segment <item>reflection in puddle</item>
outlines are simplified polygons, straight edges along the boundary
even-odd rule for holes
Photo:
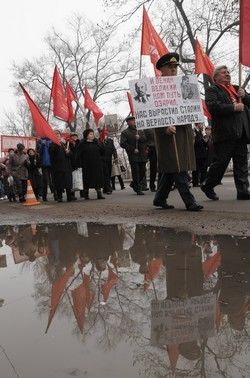
[[[250,239],[230,236],[201,236],[169,229],[131,224],[107,225],[80,222],[64,224],[11,226],[0,227],[0,277],[1,377],[45,378],[80,377],[106,378],[189,376],[214,377],[250,377],[249,349],[250,273]]]

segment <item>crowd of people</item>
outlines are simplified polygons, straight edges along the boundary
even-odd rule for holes
[[[202,123],[170,126],[137,131],[136,118],[132,115],[126,118],[127,128],[121,132],[120,146],[126,151],[131,171],[132,180],[130,186],[137,195],[143,195],[147,189],[155,193],[153,205],[166,209],[172,209],[167,200],[172,189],[177,188],[187,210],[192,211],[200,211],[204,207],[198,203],[190,189],[192,183],[194,187],[200,186],[207,197],[212,200],[219,200],[213,188],[220,184],[229,163],[232,158],[234,178],[238,200],[250,200],[248,173],[248,150],[247,145],[250,141],[250,120],[249,115],[250,97],[244,89],[231,85],[231,76],[226,66],[220,66],[214,69],[214,83],[207,88],[205,95],[206,104],[211,116],[211,127],[204,127]],[[7,196],[10,201],[16,201],[18,196],[20,202],[24,202],[27,190],[27,178],[31,180],[34,193],[37,198],[42,197],[43,202],[48,200],[47,191],[49,186],[55,200],[62,203],[64,192],[68,202],[76,200],[75,189],[80,190],[80,196],[89,200],[89,189],[96,189],[97,199],[105,199],[102,193],[111,194],[115,188],[115,179],[118,178],[122,191],[125,187],[122,176],[123,165],[119,158],[112,138],[101,134],[97,139],[93,129],[85,129],[81,141],[77,134],[73,133],[67,137],[59,130],[55,131],[60,141],[59,145],[46,138],[42,138],[38,141],[36,150],[30,148],[26,151],[22,143],[18,144],[16,150],[10,149],[7,156],[1,160],[1,197]],[[176,76],[179,63],[179,54],[170,52],[160,58],[156,65],[162,76]],[[146,163],[150,162],[149,189],[147,185]]]

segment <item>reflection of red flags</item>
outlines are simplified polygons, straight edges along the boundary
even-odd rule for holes
[[[108,276],[107,280],[101,287],[101,292],[103,296],[105,302],[107,302],[108,298],[109,298],[110,292],[112,288],[112,287],[116,285],[118,281],[118,277],[116,273],[114,273],[112,269],[109,266],[108,268]]]
[[[198,40],[199,39],[196,39],[195,46],[195,73],[198,74],[206,74],[212,78],[213,79],[214,66],[213,64],[206,53],[204,51],[201,45]]]
[[[174,344],[172,344],[167,346],[167,350],[170,362],[171,369],[173,374],[175,374],[176,368],[177,363],[179,355],[178,345]]]
[[[144,286],[144,290],[146,290],[148,289],[150,285],[150,281],[152,282],[158,275],[160,272],[162,265],[162,259],[158,258],[154,258],[156,259],[152,259],[148,264],[148,273],[145,274],[144,279],[145,281]]]
[[[46,137],[52,140],[52,141],[57,144],[61,144],[60,143],[58,138],[40,110],[31,98],[23,86],[19,83],[20,86],[23,92],[29,107],[32,117],[34,129],[35,133],[37,137]]]
[[[68,122],[70,123],[74,121],[75,117],[75,116],[72,105],[72,101],[76,101],[77,98],[75,93],[68,81],[66,79],[66,94],[68,110]]]
[[[83,283],[73,290],[71,291],[73,302],[73,311],[78,325],[81,332],[83,334],[83,330],[85,318],[86,300],[86,290],[85,286],[83,281]]]
[[[108,129],[106,125],[107,124],[104,124],[100,132],[99,139],[102,143],[106,138],[108,135]]]
[[[218,252],[216,253],[203,262],[202,266],[204,278],[205,280],[209,278],[218,268],[221,264],[221,254],[222,253]]]
[[[158,33],[157,33],[150,20],[146,10],[144,6],[143,9],[143,18],[142,27],[141,50],[141,55],[149,55],[151,61],[154,66],[156,75],[160,75],[158,71],[157,71],[155,67],[156,63],[161,56],[169,52],[169,51],[160,37]]]
[[[212,117],[209,111],[208,110],[207,106],[204,100],[202,98],[202,104],[203,112],[207,119],[210,120],[212,119]]]
[[[135,113],[134,108],[132,97],[130,92],[127,92],[128,102],[129,102],[130,112],[133,117]]]
[[[68,268],[60,278],[52,284],[51,299],[51,307],[49,315],[47,327],[45,332],[46,334],[52,321],[55,313],[59,304],[65,288],[67,283],[72,275],[72,267]]]
[[[97,126],[98,126],[99,120],[102,118],[103,114],[99,107],[97,105],[93,100],[86,86],[85,85],[84,98],[84,107],[92,111],[96,125]]]
[[[52,87],[51,91],[51,95],[53,99],[53,112],[54,116],[59,118],[67,122],[69,116],[67,100],[66,98],[64,89],[61,80],[59,72],[57,66],[55,66],[55,70],[54,71]]]
[[[240,0],[240,38],[239,55],[239,59],[240,63],[246,66],[250,67],[250,48],[249,50],[250,42],[250,4],[249,0]]]

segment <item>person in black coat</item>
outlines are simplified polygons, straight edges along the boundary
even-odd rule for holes
[[[84,195],[85,199],[89,199],[89,189],[94,188],[97,193],[97,199],[106,199],[102,195],[102,189],[104,185],[104,181],[103,168],[102,157],[104,153],[104,149],[103,147],[94,136],[94,131],[91,129],[86,129],[83,134],[83,139],[79,144],[77,148],[77,160],[78,158],[83,171],[83,177]]]
[[[148,156],[150,164],[150,188],[151,192],[156,192],[156,186],[155,184],[157,172],[157,155],[156,151],[155,142],[154,130],[152,129],[146,129],[145,128],[144,133],[146,137],[148,150]]]
[[[196,162],[196,170],[192,172],[192,179],[193,187],[198,187],[200,183],[201,184],[202,184],[206,177],[207,170],[208,154],[208,144],[203,134],[203,123],[199,123],[195,125],[194,134],[195,137],[194,146]]]
[[[71,153],[69,147],[69,142],[65,143],[64,139],[63,139],[60,131],[56,130],[56,133],[61,141],[60,145],[54,143],[50,143],[49,150],[51,162],[51,166],[53,174],[55,190],[56,197],[55,198],[58,202],[62,202],[63,200],[62,196],[65,189],[66,189],[67,201],[69,202],[75,199],[72,195],[72,172],[71,161],[70,157]]]
[[[105,139],[102,142],[104,150],[103,161],[104,184],[103,193],[110,194],[112,193],[111,181],[112,163],[112,156],[116,161],[117,157],[117,152],[112,139],[106,136],[105,135]]]
[[[28,177],[31,181],[32,188],[35,195],[38,200],[41,194],[42,190],[42,176],[39,170],[40,168],[39,156],[36,153],[34,149],[31,148],[27,150],[28,157],[29,155],[30,164],[28,167]]]
[[[127,117],[126,121],[128,125],[128,128],[121,132],[120,146],[126,150],[128,157],[131,169],[133,183],[132,184],[133,190],[139,195],[143,195],[142,188],[143,190],[143,180],[145,176],[146,171],[147,153],[147,148],[146,139],[145,135],[143,131],[138,132],[136,128],[135,117],[131,116]]]
[[[214,158],[205,181],[201,188],[208,198],[214,200],[219,199],[214,191],[214,187],[220,183],[231,158],[233,161],[233,168],[235,185],[237,190],[237,200],[249,200],[250,198],[248,175],[247,145],[250,141],[249,111],[250,105],[250,95],[246,93],[244,89],[231,85],[231,78],[227,66],[220,66],[214,70],[214,80],[215,84],[211,86],[206,90],[205,97],[207,107],[212,116],[212,136],[214,148]]]

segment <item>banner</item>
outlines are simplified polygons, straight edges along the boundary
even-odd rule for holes
[[[117,114],[109,114],[104,116],[104,122],[107,128],[109,133],[116,133],[118,130],[118,121]]]
[[[9,135],[1,135],[1,152],[7,153],[10,148],[16,149],[16,147],[18,143],[22,143],[25,147],[26,149],[31,148],[36,149],[36,138],[32,137],[17,136]]]
[[[179,344],[185,342],[189,342],[197,340],[202,336],[206,338],[213,336],[215,329],[216,301],[216,294],[208,294],[189,298],[182,300],[153,300],[151,303],[151,343],[154,345],[160,345]]]
[[[185,75],[183,76],[176,76],[145,78],[138,80],[133,80],[129,82],[130,90],[132,97],[135,112],[136,124],[138,130],[142,129],[162,127],[173,125],[181,125],[204,122],[204,118],[198,82],[196,75]]]

